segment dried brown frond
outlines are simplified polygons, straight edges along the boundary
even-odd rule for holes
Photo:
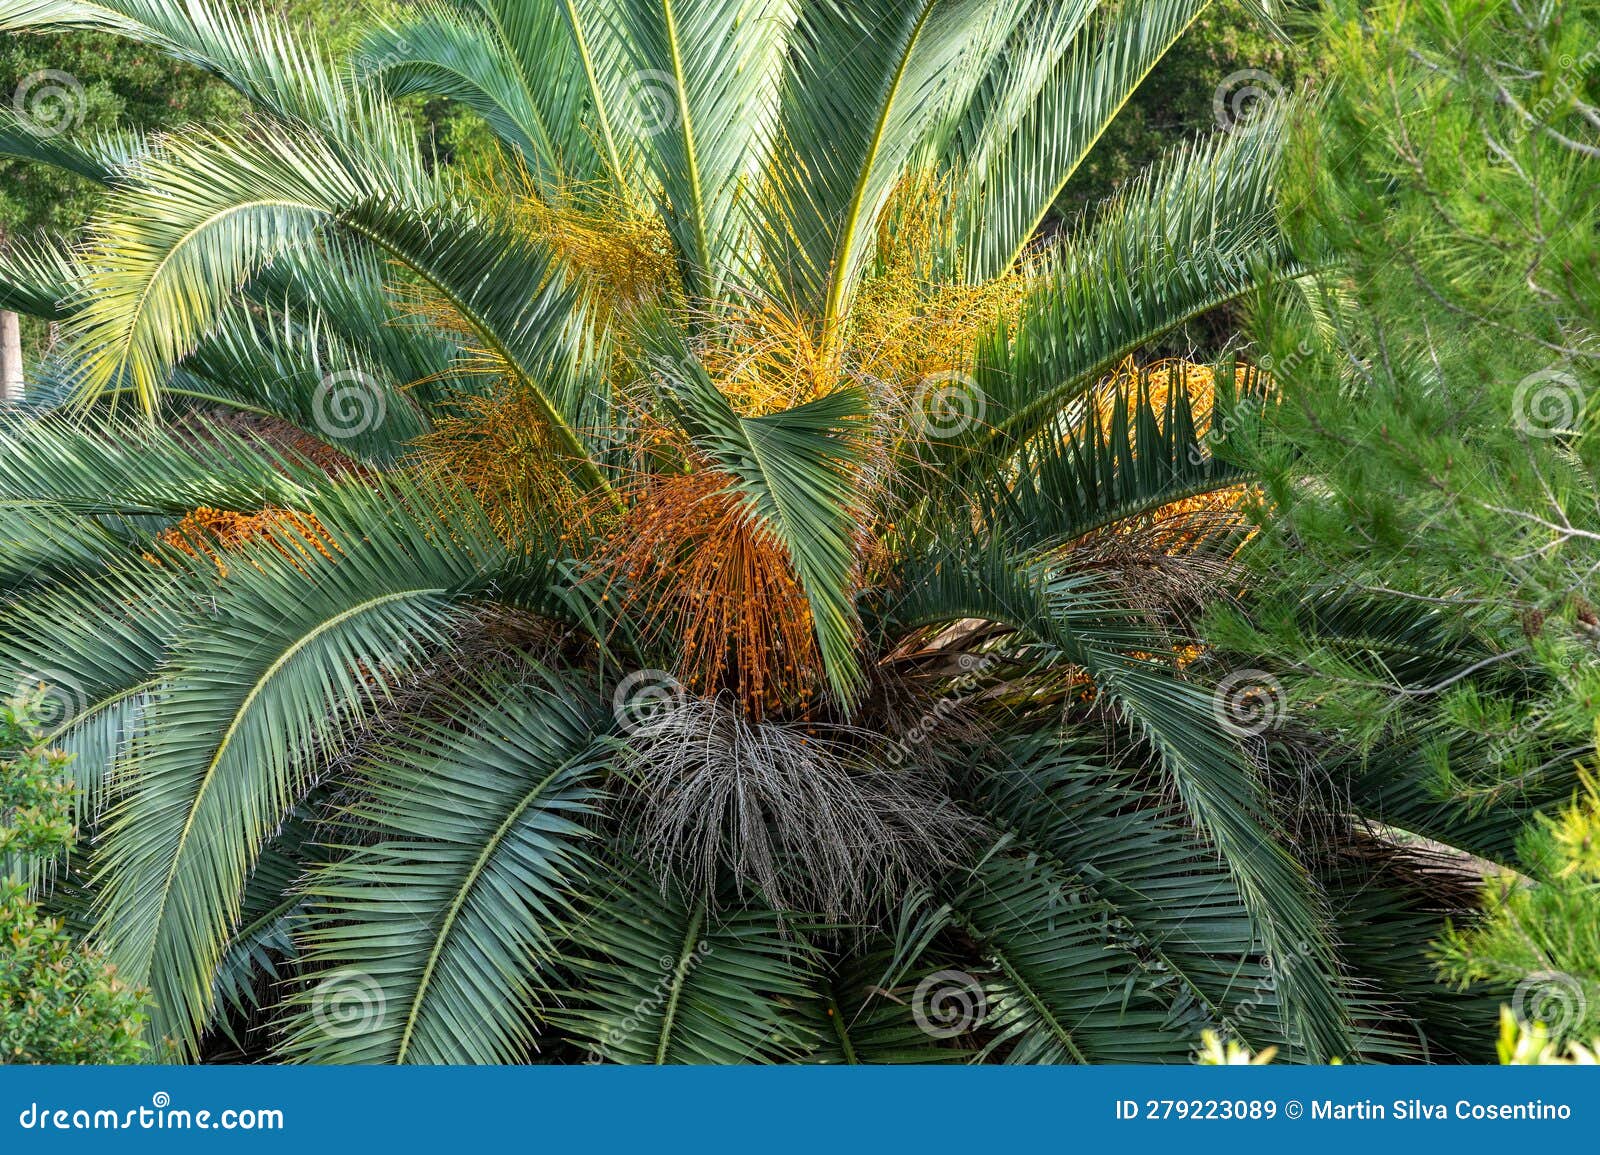
[[[647,478],[630,509],[610,535],[601,555],[601,572],[612,588],[624,591],[623,612],[640,605],[680,649],[678,677],[698,694],[730,690],[755,718],[783,708],[805,713],[821,684],[821,665],[810,608],[786,552],[752,513],[727,476],[711,469],[687,474]]]
[[[870,737],[847,729],[753,721],[725,694],[716,698],[689,698],[655,715],[634,739],[627,766],[634,790],[645,857],[664,884],[673,878],[700,892],[712,892],[725,869],[738,884],[753,886],[777,910],[855,922],[869,921],[914,886],[929,884],[940,869],[955,863],[977,824],[916,775],[883,769],[868,754]]]
[[[1192,499],[1158,510],[1150,516],[1113,524],[1075,541],[1064,552],[1073,570],[1092,570],[1104,576],[1125,593],[1130,603],[1154,615],[1183,614],[1199,610],[1213,598],[1233,596],[1243,579],[1233,559],[1238,547],[1252,530],[1236,504],[1240,497],[1231,489],[1212,496],[1223,500],[1198,504]]]

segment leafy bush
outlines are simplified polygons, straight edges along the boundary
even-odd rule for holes
[[[1555,1044],[1600,1038],[1600,863],[1596,863],[1596,848],[1600,846],[1600,784],[1586,776],[1583,791],[1557,819],[1542,817],[1523,837],[1521,854],[1543,881],[1534,883],[1519,875],[1506,874],[1486,885],[1485,906],[1489,916],[1479,926],[1451,931],[1441,946],[1444,973],[1462,982],[1487,981],[1516,988],[1515,1019],[1538,1027]]]
[[[51,917],[29,895],[28,885],[15,876],[0,879],[0,1063],[132,1063],[144,1054],[142,994],[117,978],[116,970],[99,952],[80,945],[67,933],[62,920]],[[57,856],[70,848],[75,833],[70,812],[74,789],[62,772],[70,759],[59,752],[43,748],[35,720],[39,697],[23,695],[0,707],[0,851],[9,865]]]

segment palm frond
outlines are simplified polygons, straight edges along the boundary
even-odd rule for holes
[[[74,423],[48,414],[0,429],[0,503],[41,503],[80,515],[135,516],[179,516],[200,506],[252,511],[268,506],[301,508],[325,477],[305,462],[294,462],[264,443],[199,420],[185,431],[115,418]]]
[[[77,271],[64,247],[42,240],[19,239],[10,240],[4,253],[0,253],[0,308],[49,321],[62,320],[69,315],[65,302],[73,295]]]
[[[1072,3],[1044,8],[1014,30],[998,66],[968,108],[957,141],[961,210],[961,248],[967,255],[968,275],[976,281],[997,275],[1011,267],[1031,241],[1077,167],[1148,73],[1212,0],[1154,0],[1148,3],[1108,5]]]
[[[788,553],[809,602],[826,672],[835,692],[848,704],[860,684],[856,615],[849,593],[853,563],[851,494],[854,474],[864,459],[865,396],[851,387],[789,410],[754,418],[739,417],[696,360],[682,356],[657,358],[657,366],[672,393],[679,419],[697,447],[717,468],[733,477],[752,510]]]
[[[421,721],[372,758],[362,776],[363,798],[346,817],[366,845],[316,873],[307,886],[313,913],[301,938],[311,970],[310,989],[296,998],[283,1049],[290,1057],[311,1062],[508,1063],[526,1060],[538,1034],[537,1010],[563,940],[577,919],[580,895],[599,886],[587,851],[585,822],[604,798],[603,780],[612,752],[604,736],[611,717],[553,676],[520,685],[487,683],[452,692],[444,705],[449,726]],[[380,1013],[356,1033],[327,1007],[329,992],[359,974]]]
[[[686,284],[702,297],[713,298],[733,270],[745,224],[738,201],[743,184],[764,169],[773,143],[782,66],[795,7],[787,0],[607,0],[598,6],[623,52],[618,64],[629,71],[620,81],[614,129],[631,135],[660,197],[662,216],[677,243]]]
[[[172,653],[147,715],[147,725],[108,821],[100,864],[100,935],[125,976],[152,987],[158,1030],[191,1055],[211,1010],[215,970],[241,916],[241,894],[261,847],[348,734],[389,700],[404,677],[437,649],[471,592],[484,590],[502,568],[500,544],[464,497],[423,486],[386,486],[375,491],[351,488],[332,491],[309,505],[327,539],[276,540],[236,552],[215,594],[215,608],[190,626]]]
[[[1050,428],[1030,442],[978,498],[985,523],[994,527],[1015,549],[1042,552],[1111,525],[1132,521],[1170,504],[1240,484],[1247,472],[1215,454],[1229,441],[1228,413],[1234,403],[1223,383],[1234,376],[1232,366],[1214,373],[1214,398],[1197,399],[1175,369],[1167,371],[1163,396],[1153,396],[1148,372],[1090,391],[1069,415],[1064,436]],[[1209,426],[1203,433],[1195,414],[1196,400],[1207,401]]]
[[[1139,655],[1151,642],[1146,621],[1119,593],[1091,574],[1057,573],[1024,565],[1005,549],[993,546],[976,553],[949,552],[929,559],[906,586],[894,616],[905,629],[972,618],[1007,625],[1058,651],[1060,660],[1083,671],[1129,732],[1148,747],[1194,823],[1225,861],[1268,952],[1280,957],[1290,950],[1310,961],[1294,973],[1283,994],[1291,1016],[1285,1031],[1316,1061],[1352,1052],[1349,1024],[1332,977],[1336,965],[1326,926],[1305,870],[1283,846],[1265,793],[1243,752],[1218,721],[1213,695],[1185,680],[1171,665]]]
[[[67,172],[97,184],[109,186],[115,184],[119,171],[146,152],[147,143],[142,134],[135,132],[106,134],[84,140],[42,132],[11,109],[0,109],[0,156],[32,161]]]
[[[1051,865],[1066,886],[1060,895],[1100,902],[1111,912],[1105,923],[1106,944],[1130,952],[1139,962],[1138,982],[1151,998],[1164,1005],[1179,1043],[1191,1043],[1201,1028],[1223,1029],[1258,1050],[1286,1042],[1273,967],[1233,877],[1178,815],[1152,804],[1138,782],[1138,770],[1114,770],[1083,739],[1047,729],[1005,745],[996,764],[984,766],[977,789],[980,806],[998,828],[1015,832],[1023,847]]]
[[[551,0],[517,3],[489,0],[429,0],[399,14],[368,32],[352,57],[351,66],[358,79],[379,84],[393,98],[419,93],[455,100],[479,115],[494,134],[521,157],[549,196],[555,197],[574,185],[591,181],[603,170],[593,143],[583,130],[582,103],[589,94],[580,63],[557,3]]]
[[[1013,448],[1057,416],[1065,405],[1136,350],[1187,321],[1271,281],[1303,274],[1308,268],[1287,246],[1276,226],[1274,184],[1289,118],[1287,109],[1264,112],[1250,129],[1178,148],[1060,246],[1042,287],[1013,326],[1003,326],[979,351],[973,375],[985,401],[985,419],[969,439],[991,454]]]
[[[763,1063],[800,1060],[811,1050],[817,1034],[798,1007],[814,995],[806,980],[811,967],[804,942],[786,932],[780,917],[768,909],[731,902],[710,910],[704,900],[690,900],[671,887],[665,893],[644,869],[626,859],[612,866],[613,885],[571,937],[571,945],[584,953],[569,960],[583,986],[571,995],[571,1009],[553,1016],[593,1061],[634,1064]]]
[[[814,313],[827,330],[845,316],[876,239],[876,222],[897,186],[952,133],[957,119],[1025,5],[1003,5],[990,0],[825,0],[802,6],[789,58],[777,151],[761,210],[763,239],[788,295]]]

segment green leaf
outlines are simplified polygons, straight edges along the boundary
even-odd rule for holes
[[[307,886],[313,913],[303,938],[310,988],[296,998],[283,1049],[288,1056],[311,1062],[502,1063],[526,1061],[538,1035],[537,1012],[564,939],[577,918],[579,896],[598,887],[584,843],[592,836],[584,825],[605,797],[602,786],[612,752],[605,735],[610,715],[552,676],[519,685],[489,682],[452,691],[436,706],[448,723],[417,721],[397,742],[374,755],[361,775],[367,798],[353,804],[344,820],[366,844],[314,875]],[[327,1005],[357,975],[374,1011],[358,1032]]]
[[[334,491],[311,506],[332,545],[332,558],[319,557],[316,541],[269,543],[229,554],[228,575],[215,593],[215,610],[192,624],[173,651],[146,718],[146,730],[108,821],[99,863],[99,936],[127,979],[150,984],[156,1005],[153,1023],[190,1055],[212,1008],[214,972],[241,916],[241,894],[262,846],[346,738],[385,705],[405,679],[436,651],[467,596],[484,589],[504,566],[498,541],[461,498],[444,491],[408,486]]]
[[[657,356],[656,365],[671,392],[677,417],[698,448],[718,468],[731,475],[750,508],[788,553],[811,607],[820,649],[831,686],[847,706],[863,682],[857,652],[859,631],[851,592],[854,558],[852,493],[865,451],[866,397],[856,388],[841,389],[821,399],[781,412],[754,418],[739,417],[696,360],[684,354],[676,358]]]
[[[585,952],[570,961],[580,981],[569,1011],[554,1016],[594,1061],[639,1064],[737,1064],[794,1061],[808,1054],[817,1032],[795,1008],[814,994],[805,981],[809,968],[805,947],[771,910],[729,902],[709,911],[702,900],[688,900],[674,888],[664,890],[635,863],[623,860],[613,867],[613,887],[573,933],[572,944]]]

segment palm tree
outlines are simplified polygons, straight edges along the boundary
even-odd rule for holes
[[[1274,704],[1195,643],[1198,609],[1233,590],[1249,480],[1219,452],[1271,385],[1242,366],[1130,361],[1208,311],[1293,286],[1314,269],[1276,230],[1272,195],[1289,106],[1177,151],[1081,223],[1046,236],[1051,205],[1106,126],[1206,0],[424,0],[372,30],[344,62],[278,24],[194,0],[0,0],[0,28],[109,28],[215,74],[252,105],[241,126],[72,142],[3,126],[4,148],[103,183],[104,203],[82,237],[15,246],[5,258],[0,304],[61,323],[60,351],[0,444],[7,592],[0,664],[52,687],[61,709],[51,740],[72,752],[89,852],[58,877],[124,978],[150,987],[155,1033],[182,1059],[237,1053],[324,1062],[1183,1061],[1207,1026],[1306,1059],[1409,1053],[1442,997],[1417,976],[1422,948],[1361,938],[1371,924],[1408,945],[1439,917],[1401,863],[1308,840],[1283,804],[1298,773],[1241,711]],[[420,146],[402,97],[447,97],[477,114],[496,141],[483,163],[439,167]]]

